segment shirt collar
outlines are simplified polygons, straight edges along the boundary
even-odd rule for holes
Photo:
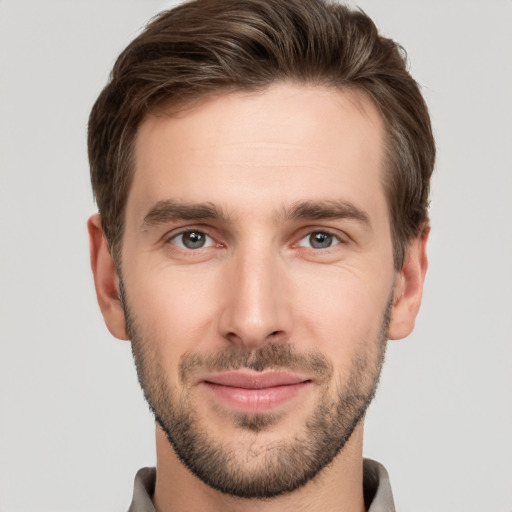
[[[364,459],[363,464],[363,486],[365,502],[367,512],[395,512],[395,507],[390,483],[389,476],[384,466],[376,461],[369,459]]]

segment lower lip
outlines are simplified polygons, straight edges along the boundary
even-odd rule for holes
[[[231,408],[238,412],[247,413],[261,413],[268,412],[289,401],[305,390],[311,385],[311,381],[306,381],[294,384],[275,386],[266,388],[256,389],[250,389],[226,386],[208,382],[204,382],[208,389],[222,402]]]

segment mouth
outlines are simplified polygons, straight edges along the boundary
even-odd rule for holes
[[[244,370],[239,370],[209,375],[199,381],[213,396],[217,400],[236,412],[245,413],[260,413],[269,412],[302,394],[312,385],[312,380],[298,375],[280,371],[281,372],[270,371],[262,373]]]

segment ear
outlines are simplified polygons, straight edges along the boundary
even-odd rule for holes
[[[118,339],[127,340],[125,318],[120,297],[119,278],[115,264],[112,257],[101,226],[101,219],[99,214],[95,214],[88,221],[88,227],[90,247],[90,256],[91,266],[94,278],[97,299],[107,327],[111,334]]]
[[[395,281],[394,298],[390,324],[388,334],[388,339],[400,339],[406,337],[412,332],[420,306],[422,297],[424,280],[428,265],[426,250],[427,241],[430,228],[427,226],[419,237],[411,241],[405,252],[404,264]]]

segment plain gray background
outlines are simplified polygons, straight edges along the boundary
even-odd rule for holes
[[[151,16],[171,3],[160,0],[116,1],[0,1],[0,209],[1,248],[0,257],[0,512],[121,511],[128,509],[135,470],[155,462],[152,420],[137,384],[128,343],[113,340],[105,328],[96,303],[88,260],[86,218],[96,210],[91,197],[86,156],[86,126],[89,110],[105,82],[115,58]],[[357,3],[372,15],[383,32],[402,43],[408,51],[413,75],[422,84],[431,112],[440,153],[432,193],[430,263],[423,304],[415,333],[405,341],[391,342],[379,393],[367,417],[365,455],[384,462],[390,473],[398,510],[422,512],[512,512],[512,205],[512,3],[507,0],[475,1],[416,1],[370,0]]]

